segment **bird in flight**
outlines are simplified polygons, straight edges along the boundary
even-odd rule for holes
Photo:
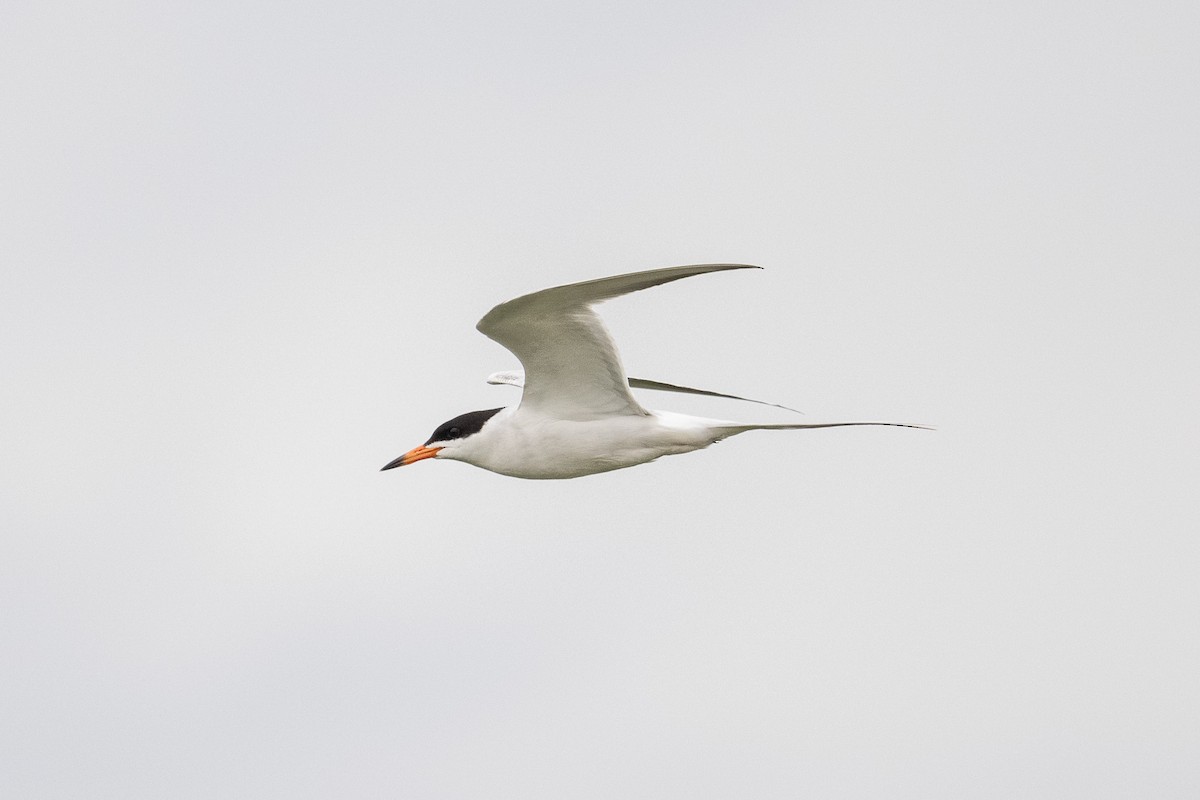
[[[797,424],[746,424],[645,409],[632,395],[631,387],[741,399],[745,398],[654,381],[626,377],[616,346],[594,306],[602,301],[683,278],[720,271],[759,268],[740,264],[708,264],[662,268],[560,286],[528,294],[496,306],[479,321],[477,329],[512,352],[524,367],[524,372],[493,373],[488,382],[521,386],[523,391],[519,405],[465,413],[439,425],[426,442],[383,466],[382,471],[428,459],[458,460],[504,475],[529,479],[567,479],[619,469],[701,449],[731,436],[753,430],[788,430],[867,425],[921,428],[925,426],[880,422],[848,422]]]

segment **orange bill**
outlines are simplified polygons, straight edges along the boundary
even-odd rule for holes
[[[412,449],[403,455],[384,466],[381,471],[411,464],[424,459],[433,458],[443,448],[439,447],[430,447],[422,445]]]

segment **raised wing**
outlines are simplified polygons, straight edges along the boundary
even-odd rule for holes
[[[728,394],[645,379],[630,377],[626,380],[631,388],[652,390],[722,398],[765,405],[799,413],[803,413],[796,409],[782,405]],[[487,379],[487,383],[494,385],[511,385],[520,388],[524,386],[524,373],[520,371],[504,371],[491,374]]]
[[[559,418],[584,419],[615,415],[645,415],[649,413],[633,398],[614,342],[592,305],[615,297],[695,275],[727,270],[757,268],[738,264],[711,264],[664,268],[555,287],[519,297],[496,306],[478,322],[477,329],[512,352],[525,368],[525,379],[521,408]]]

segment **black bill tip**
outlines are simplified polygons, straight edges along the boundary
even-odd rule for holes
[[[384,471],[388,470],[404,465],[405,456],[400,456],[387,464],[383,467],[382,467],[380,471]]]

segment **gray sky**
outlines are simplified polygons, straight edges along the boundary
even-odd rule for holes
[[[0,257],[5,275],[0,300],[0,627],[0,792],[9,797],[838,798],[1194,798],[1200,790],[1200,542],[1197,338],[1200,301],[1200,13],[1194,3],[205,3],[41,3],[7,3],[0,26]],[[645,268],[708,261],[760,263],[765,271],[699,277],[612,302],[604,310],[632,374],[799,405],[812,421],[869,418],[937,424],[939,432],[875,429],[747,434],[700,453],[572,482],[521,482],[450,462],[376,472],[454,414],[516,401],[518,391],[482,380],[517,363],[472,326],[494,303],[546,286]],[[648,393],[648,405],[751,420],[788,418],[769,409]]]

